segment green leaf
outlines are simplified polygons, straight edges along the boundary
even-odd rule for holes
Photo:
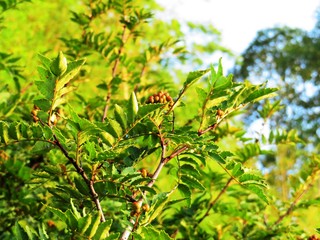
[[[220,155],[215,152],[208,152],[208,155],[213,159],[222,164],[223,164],[227,163],[225,161],[225,159],[223,159]]]
[[[134,92],[132,92],[127,105],[127,117],[128,123],[129,125],[133,123],[138,112],[139,107],[138,106],[138,102],[136,96]]]
[[[180,169],[183,174],[188,174],[194,177],[196,177],[200,176],[200,172],[193,166],[188,164],[183,164]]]
[[[232,171],[232,173],[233,177],[237,177],[243,174],[244,172],[244,170],[242,168],[242,164],[238,162],[239,163],[236,163]]]
[[[92,215],[90,214],[86,215],[86,216],[79,219],[78,222],[78,229],[80,230],[81,234],[84,234],[91,224],[92,219]]]
[[[217,91],[221,91],[226,89],[231,88],[232,84],[232,75],[230,75],[227,77],[221,76],[221,77],[217,79],[214,85],[214,90]]]
[[[148,227],[142,226],[139,234],[135,233],[133,235],[135,239],[140,239],[147,240],[151,239],[162,240],[172,240],[168,234],[162,230],[160,231],[155,228],[156,227],[150,226],[146,226]]]
[[[118,240],[120,236],[120,233],[113,233],[111,234],[106,238],[103,240]]]
[[[261,177],[251,173],[245,173],[239,177],[239,181],[242,183],[250,181],[261,181],[262,179]]]
[[[190,189],[188,185],[181,183],[178,186],[178,190],[181,194],[181,195],[185,197],[187,201],[187,204],[190,208],[191,204],[191,194],[192,194]]]
[[[33,147],[31,151],[32,153],[36,154],[47,153],[55,147],[51,144],[51,143],[39,141],[40,142],[36,142]]]
[[[154,189],[146,186],[138,186],[138,187],[140,190],[148,192],[154,195],[158,194],[157,193]]]
[[[57,216],[62,222],[67,223],[67,217],[64,212],[63,212],[59,209],[54,208],[49,206],[47,206],[47,209]]]
[[[189,158],[200,161],[202,165],[203,164],[205,167],[206,165],[206,158],[198,154],[189,153],[185,153],[183,154],[184,158],[186,155],[188,159]],[[189,160],[191,159],[187,160],[189,159],[183,161],[187,161],[192,164],[194,164]],[[195,164],[198,165],[199,165],[199,163]]]
[[[205,191],[205,187],[195,178],[189,175],[182,175],[181,178],[182,182],[186,184],[189,188],[196,188],[203,191],[204,189]]]
[[[81,67],[85,62],[85,59],[82,59],[74,61],[68,63],[67,69],[66,71],[61,78],[57,81],[56,90],[57,91],[61,90],[79,71]]]
[[[23,138],[28,138],[29,134],[29,125],[23,122],[21,122],[20,127],[20,131]],[[1,139],[1,134],[0,137]]]
[[[38,227],[39,231],[39,239],[50,239],[48,234],[46,230],[46,224],[44,223],[40,223],[42,224]]]
[[[196,166],[198,165],[197,161],[190,157],[184,157],[179,160],[181,162],[185,162],[193,165]]]
[[[163,192],[154,196],[152,200],[152,204],[150,208],[150,210],[147,214],[145,219],[142,221],[141,225],[146,225],[152,222],[163,210],[167,202],[169,197],[172,192]]]
[[[265,98],[268,98],[276,96],[275,92],[279,90],[276,88],[266,88],[264,89],[260,89],[255,91],[248,96],[243,102],[243,104],[251,102],[254,102],[259,101]]]
[[[32,136],[35,138],[39,138],[43,137],[43,132],[41,126],[37,125],[33,126],[32,125],[31,131],[32,129]]]
[[[34,104],[40,108],[42,110],[46,112],[47,110],[48,112],[51,106],[51,102],[49,100],[45,99],[36,99],[35,101],[34,99]]]
[[[77,220],[81,218],[81,215],[76,208],[73,203],[72,199],[70,199],[70,202],[73,214],[74,214]]]
[[[104,143],[111,147],[115,142],[115,138],[109,133],[104,131],[101,131],[99,135],[101,139],[103,142]]]
[[[96,133],[97,132],[93,129],[88,129],[90,130],[86,130],[78,132],[77,137],[78,135],[77,144],[79,146],[80,146],[90,139],[90,137]]]
[[[107,131],[109,132],[111,132],[109,133],[113,135],[113,137],[118,138],[122,136],[123,132],[123,130],[120,123],[115,120],[111,119],[108,119],[109,124],[108,127]]]
[[[67,60],[62,52],[63,51],[59,51],[58,55],[55,59],[51,61],[50,65],[50,69],[52,73],[56,76],[61,76],[67,69]]]
[[[54,81],[54,78],[52,77],[52,73],[48,70],[42,67],[38,67],[38,69],[37,67],[38,73],[40,77],[41,81]]]
[[[14,235],[17,240],[29,240],[28,234],[25,231],[20,225],[18,222],[18,220],[15,224],[14,231]]]
[[[138,115],[137,113],[139,119],[141,119],[147,116],[147,115],[160,108],[163,107],[163,104],[148,104],[146,105],[140,106],[138,111]]]
[[[113,221],[111,220],[113,219],[109,219],[104,222],[100,223],[100,224],[97,230],[95,236],[94,234],[93,240],[103,240],[107,238],[108,239],[107,237],[109,236],[109,232]]]
[[[125,113],[123,109],[123,108],[116,104],[115,105],[114,114],[116,121],[120,124],[122,129],[126,129],[127,127],[127,120],[126,120],[127,118]]]
[[[48,100],[52,100],[54,96],[55,84],[55,80],[51,79],[46,80],[48,81],[35,81],[35,84],[42,95]]]
[[[269,202],[266,195],[265,194],[263,190],[259,187],[252,185],[246,187],[248,188],[248,189],[254,193],[262,200],[266,203],[269,204]]]
[[[89,195],[89,191],[88,187],[84,181],[84,180],[76,178],[75,177],[74,182],[75,183],[77,190],[78,188],[79,192],[86,196]]]
[[[11,123],[8,129],[8,133],[10,137],[11,138],[15,140],[20,140],[21,136],[19,125],[21,125],[17,122],[12,122],[14,123]]]
[[[46,67],[48,69],[50,69],[51,61],[50,59],[43,55],[38,53],[38,57],[42,65]]]
[[[42,166],[43,171],[44,171],[52,175],[57,175],[61,174],[61,170],[59,166],[57,165],[46,165]]]
[[[86,233],[87,236],[88,234],[89,239],[93,237],[95,235],[100,223],[100,218],[101,218],[100,214],[94,214],[93,216],[93,220],[91,224],[87,230]]]
[[[209,72],[209,69],[205,69],[207,70],[202,70],[190,72],[188,75],[186,80],[183,85],[184,85],[184,89],[187,89],[185,88],[189,87],[197,81],[201,79],[205,74]]]
[[[77,229],[78,223],[77,219],[76,217],[70,209],[68,209],[65,213],[66,218],[67,220],[66,222],[69,228],[73,230]]]
[[[205,101],[207,97],[207,92],[203,89],[198,87],[197,86],[196,91],[198,95],[198,100],[201,104]]]

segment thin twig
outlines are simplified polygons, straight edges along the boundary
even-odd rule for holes
[[[160,139],[161,149],[162,147],[161,157],[160,161],[157,167],[157,168],[153,174],[152,178],[153,179],[148,182],[147,187],[152,187],[155,183],[159,175],[166,163],[167,163],[172,159],[188,149],[189,148],[188,146],[184,146],[180,148],[177,149],[168,156],[166,157],[165,158],[166,146],[165,140],[158,126],[159,131],[158,135]],[[137,226],[137,219],[131,218],[129,222],[133,225],[128,225],[125,230],[122,234],[120,238],[120,240],[127,240],[129,237],[131,233]],[[138,204],[141,206],[144,199],[142,195],[138,201]],[[132,198],[135,198],[137,193],[132,194]],[[144,191],[143,194],[145,194]]]
[[[294,201],[292,202],[290,206],[284,214],[280,216],[276,222],[275,222],[273,226],[275,226],[279,224],[284,218],[290,215],[297,203],[300,199],[308,190],[312,185],[313,184],[309,184],[302,192],[298,194]]]
[[[231,176],[225,185],[214,200],[211,202],[210,203],[207,209],[205,214],[200,218],[195,227],[197,227],[208,215],[209,217],[209,213],[212,208],[220,198],[226,191],[226,190],[232,181],[233,179]]]
[[[101,222],[105,222],[105,218],[103,212],[98,196],[94,188],[94,181],[89,179],[82,167],[78,164],[76,160],[71,157],[70,156],[64,147],[63,147],[58,139],[54,133],[53,137],[54,136],[56,146],[61,150],[64,155],[72,164],[75,168],[79,175],[80,174],[81,175],[88,187],[91,195],[91,197],[95,204],[101,216]]]
[[[298,202],[307,191],[312,187],[315,182],[319,177],[320,173],[320,169],[317,167],[316,169],[315,167],[311,175],[307,179],[309,183],[304,185],[302,188],[302,191],[296,195],[296,197],[287,210],[283,215],[279,216],[278,220],[272,225],[269,227],[267,228],[270,229],[278,225],[282,222],[284,218],[288,216],[293,212],[294,208]]]
[[[115,61],[112,70],[112,79],[114,79],[116,75],[117,69],[119,65],[120,60],[120,56],[123,50],[125,43],[128,39],[130,35],[128,37],[125,41],[125,37],[126,27],[124,24],[123,29],[123,30],[121,38],[121,42],[122,40],[120,47],[118,51],[118,56]],[[111,84],[112,80],[111,80],[107,87],[108,88],[108,92],[106,98],[106,103],[104,109],[102,120],[102,122],[104,122],[108,112],[110,100],[111,100]]]

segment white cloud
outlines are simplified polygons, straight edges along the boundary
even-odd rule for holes
[[[314,27],[315,21],[315,11],[320,5],[319,0],[240,0],[180,0],[158,0],[158,3],[166,7],[167,9],[163,16],[167,14],[166,18],[175,18],[182,20],[197,22],[209,22],[222,32],[222,44],[239,54],[248,46],[255,36],[257,31],[263,29],[276,26],[281,26],[286,25],[292,27],[296,27],[310,30]]]

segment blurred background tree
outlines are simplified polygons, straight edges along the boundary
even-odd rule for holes
[[[319,37],[320,15],[318,11],[317,18],[317,22],[313,30],[309,32],[302,29],[295,29],[287,27],[281,27],[265,29],[258,32],[256,37],[248,47],[242,54],[242,60],[240,65],[236,66],[234,72],[236,76],[244,79],[248,78],[257,81],[268,79],[271,85],[280,87],[279,98],[284,107],[271,122],[271,128],[282,127],[288,130],[296,128],[299,129],[299,136],[315,146],[319,143],[320,135],[319,125],[320,121],[319,93],[320,89],[319,83],[320,83],[320,41]]]

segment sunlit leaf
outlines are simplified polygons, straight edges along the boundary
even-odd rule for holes
[[[260,89],[255,91],[248,96],[243,102],[243,104],[250,102],[254,102],[262,100],[262,99],[271,97],[276,96],[276,94],[275,92],[279,90],[276,88],[263,88],[265,89]]]
[[[122,129],[126,129],[127,127],[127,117],[123,109],[123,108],[116,104],[115,107],[114,112],[115,120],[121,125]]]
[[[201,79],[205,74],[209,72],[209,69],[205,69],[207,70],[202,70],[190,72],[188,75],[186,80],[183,85],[184,85],[184,88],[186,88],[192,85],[193,84],[197,81]]]
[[[221,157],[218,153],[214,152],[208,152],[208,155],[213,159],[219,162],[220,163],[224,164],[226,163],[224,158]]]
[[[192,188],[196,188],[200,190],[205,190],[205,188],[200,182],[200,181],[193,177],[189,175],[182,175],[181,178],[182,182],[186,184],[188,186]]]
[[[109,236],[109,232],[113,221],[110,219],[104,222],[100,223],[93,238],[93,240],[98,240],[102,239],[101,240],[105,239]]]
[[[92,220],[91,224],[87,230],[86,233],[88,236],[90,240],[94,235],[95,235],[100,223],[100,218],[101,218],[100,214],[94,214]]]
[[[92,215],[90,214],[86,215],[86,216],[79,219],[78,222],[78,229],[80,230],[81,234],[84,234],[91,224],[92,219]]]
[[[17,221],[15,224],[14,230],[14,234],[17,240],[29,240],[28,234],[25,231],[20,225]]]
[[[127,105],[127,117],[128,123],[129,125],[135,121],[135,118],[138,112],[139,107],[138,106],[138,102],[136,96],[137,95],[133,92],[132,92]]]

